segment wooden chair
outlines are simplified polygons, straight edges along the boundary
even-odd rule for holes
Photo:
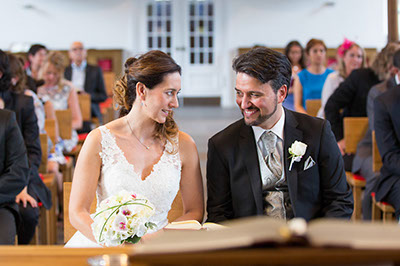
[[[54,152],[54,146],[56,142],[57,144],[56,133],[56,121],[53,119],[45,119],[45,130],[48,136],[51,140],[53,144],[53,146],[51,152]]]
[[[47,134],[40,134],[40,142],[42,154],[41,161],[41,163],[39,167],[39,173],[47,173],[48,152],[48,139]]]
[[[71,110],[56,110],[56,114],[59,130],[60,137],[63,139],[71,139],[72,135],[72,117]]]
[[[114,72],[103,72],[103,76],[106,90],[106,94],[110,97],[112,97],[113,93],[113,87],[115,82],[116,76]]]
[[[367,130],[368,126],[368,117],[344,117],[344,137],[346,149],[346,153],[355,154],[357,150],[357,146],[359,142],[364,136]],[[346,177],[347,181],[352,188],[353,192],[354,207],[352,219],[355,220],[360,220],[362,212],[361,208],[361,204],[362,190],[365,186],[366,182],[364,178],[358,175],[354,175],[354,174],[350,172],[346,172]]]
[[[78,95],[78,99],[83,121],[91,121],[91,98],[90,94],[86,93],[79,93]]]
[[[76,230],[70,223],[69,218],[69,202],[72,182],[64,182],[64,238],[65,243],[72,237]],[[171,222],[183,214],[183,205],[180,190],[178,193],[172,204],[171,209],[168,214],[168,221]],[[90,212],[95,214],[96,209],[97,199],[95,198],[92,203],[90,208]]]
[[[382,218],[384,223],[394,221],[394,218],[395,210],[392,205],[386,202],[380,201],[382,202],[377,202],[375,199],[375,193],[371,193],[372,201],[372,221],[376,221],[381,219],[382,216]],[[372,160],[373,162],[372,167],[374,172],[379,172],[382,166],[382,161],[378,148],[375,135],[375,131],[373,131],[372,134]]]
[[[54,174],[43,174],[43,182],[48,188],[51,192],[52,198],[52,207],[48,210],[43,207],[44,206],[40,207],[40,213],[39,230],[40,240],[42,244],[52,245],[56,244],[57,240],[57,219],[56,215],[57,195],[57,183],[56,178]]]
[[[320,108],[321,108],[321,100],[319,99],[315,99],[311,100],[306,100],[306,110],[309,115],[312,116],[316,117]]]

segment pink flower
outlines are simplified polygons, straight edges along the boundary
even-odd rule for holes
[[[126,216],[130,216],[131,215],[131,211],[128,209],[124,209],[122,212],[122,214]]]
[[[119,229],[123,230],[126,229],[126,224],[124,222],[120,222],[119,225]]]
[[[354,42],[349,40],[346,38],[345,38],[343,43],[342,43],[338,49],[337,53],[340,57],[344,57],[344,55],[346,52],[346,51],[350,49],[354,43]]]

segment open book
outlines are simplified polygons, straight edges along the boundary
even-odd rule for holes
[[[173,222],[167,225],[164,229],[173,230],[216,230],[221,229],[225,226],[219,224],[206,222],[202,225],[196,220],[187,220],[183,221]]]
[[[345,220],[325,219],[315,220],[306,225],[305,221],[292,223],[261,216],[246,218],[226,222],[219,230],[167,230],[157,238],[155,238],[141,245],[135,246],[135,254],[173,253],[180,252],[190,252],[236,248],[275,244],[276,245],[286,245],[296,239],[302,238],[304,240],[301,244],[318,247],[343,247],[365,249],[400,249],[400,226],[397,224],[389,224],[362,222],[354,222]]]

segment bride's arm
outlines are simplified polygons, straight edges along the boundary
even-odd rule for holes
[[[204,212],[204,199],[202,179],[200,168],[200,165],[198,153],[194,140],[187,134],[183,132],[179,132],[179,151],[182,165],[180,189],[183,205],[183,215],[175,221],[190,220],[196,220],[202,223]]]
[[[70,198],[69,209],[69,218],[72,226],[78,230],[89,239],[96,242],[91,228],[93,221],[90,216],[90,208],[91,204],[94,199],[101,167],[101,160],[99,154],[101,150],[101,132],[97,129],[89,133],[80,152],[74,173]]]

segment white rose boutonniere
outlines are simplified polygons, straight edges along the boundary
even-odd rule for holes
[[[291,146],[288,150],[290,155],[292,155],[288,158],[292,158],[289,168],[289,171],[291,171],[293,163],[296,162],[300,162],[300,161],[302,157],[305,153],[307,148],[307,145],[301,142],[297,141],[295,141]]]

